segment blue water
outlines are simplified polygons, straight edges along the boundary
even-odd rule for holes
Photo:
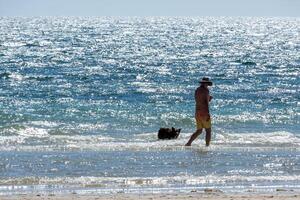
[[[187,191],[212,187],[227,191],[270,190],[283,187],[300,189],[300,103],[300,18],[177,18],[155,17],[151,18],[41,17],[28,18],[14,17],[1,17],[0,22],[0,194],[13,194],[37,192],[77,192],[162,191]],[[189,149],[183,146],[195,129],[194,114],[194,91],[198,86],[198,81],[204,76],[210,77],[214,83],[210,90],[214,98],[210,106],[213,122],[213,135],[211,147],[205,149],[203,134]],[[158,128],[172,126],[183,129],[178,140],[157,141]]]

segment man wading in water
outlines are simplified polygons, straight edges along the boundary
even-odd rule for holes
[[[213,98],[209,94],[208,86],[212,86],[212,82],[208,78],[205,77],[198,83],[202,84],[197,88],[195,92],[195,99],[196,105],[195,116],[197,128],[196,132],[193,133],[188,141],[185,146],[191,146],[192,142],[202,133],[202,129],[204,128],[206,132],[206,146],[209,146],[211,138],[211,120],[209,110],[209,103],[212,99]]]

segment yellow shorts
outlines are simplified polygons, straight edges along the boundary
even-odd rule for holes
[[[195,116],[197,129],[204,129],[202,128],[206,129],[211,128],[211,120],[210,116],[202,116],[196,113]]]

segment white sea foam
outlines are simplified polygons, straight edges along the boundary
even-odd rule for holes
[[[24,129],[22,129],[16,130],[16,134],[20,136],[27,137],[36,137],[38,138],[43,137],[47,137],[48,135],[48,134],[47,130],[41,128],[27,127]]]
[[[185,149],[194,149],[194,148],[205,151],[209,150],[212,151],[236,149],[243,150],[267,150],[284,148],[289,149],[300,150],[300,138],[292,133],[286,132],[260,133],[243,133],[237,134],[218,133],[212,140],[211,146],[209,149],[205,148],[205,143],[203,137],[196,140],[191,147],[183,147],[192,133],[182,133],[178,139],[172,140],[157,140],[157,133],[150,133],[138,134],[130,139],[122,138],[115,138],[110,136],[96,135],[50,135],[46,129],[28,127],[22,130],[16,130],[17,135],[11,136],[0,136],[0,150],[22,150],[33,151],[37,150],[41,151],[46,150],[82,150],[109,151],[119,151],[124,150],[143,151],[168,150],[181,151]]]
[[[25,79],[27,77],[17,73],[12,73],[9,75],[9,79],[10,78],[16,81],[21,81]]]
[[[294,182],[299,180],[300,176],[295,175],[265,176],[252,176],[230,175],[215,175],[199,176],[181,175],[176,176],[150,177],[96,177],[92,176],[76,177],[59,177],[55,178],[39,177],[32,177],[14,178],[0,179],[0,184],[7,187],[11,185],[63,185],[71,187],[75,185],[82,187],[88,187],[111,188],[123,188],[137,186],[155,187],[172,186],[181,185],[188,186],[215,185],[224,186],[229,185],[234,182],[241,184],[239,185],[255,182],[269,182],[270,185],[275,182],[286,181]]]
[[[21,47],[26,45],[26,43],[22,42],[4,42],[2,45],[5,47]]]
[[[288,132],[280,131],[279,132],[265,133],[250,133],[244,134],[246,133],[236,134],[219,134],[217,135],[215,143],[219,145],[228,145],[232,144],[249,145],[270,146],[276,145],[300,147],[300,138],[293,134]]]

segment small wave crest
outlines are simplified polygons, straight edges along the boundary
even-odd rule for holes
[[[161,192],[164,189],[180,187],[180,191],[190,191],[196,189],[204,191],[207,187],[213,186],[215,188],[222,189],[218,191],[234,191],[245,192],[249,190],[249,188],[254,189],[260,189],[261,186],[264,190],[264,191],[269,190],[271,191],[279,185],[286,182],[293,183],[293,188],[299,188],[299,184],[296,184],[300,177],[295,175],[267,176],[251,176],[229,175],[222,176],[214,175],[201,176],[177,175],[178,176],[152,177],[96,177],[92,176],[80,177],[59,177],[55,178],[41,177],[30,177],[16,178],[0,179],[0,194],[12,193],[9,189],[12,185],[16,187],[14,194],[22,192],[28,193],[32,188],[34,191],[39,190],[39,192],[53,190],[61,192],[71,190],[81,190],[83,193],[85,189],[98,189],[91,192],[106,193],[108,189],[110,193],[116,193],[125,189],[129,192],[131,191],[146,192],[148,187],[148,190],[154,192],[156,188],[160,188]],[[250,184],[257,182],[264,182],[270,184],[262,186]],[[87,193],[92,191],[86,190]]]
[[[25,127],[13,131],[15,135],[6,135],[0,136],[0,150],[27,150],[31,151],[40,150],[42,151],[46,149],[49,150],[84,150],[107,151],[117,151],[126,150],[141,151],[164,150],[178,150],[180,151],[186,149],[185,144],[188,140],[191,134],[192,133],[182,133],[178,139],[172,140],[157,140],[157,133],[148,133],[136,134],[129,138],[122,138],[105,135],[88,135],[72,134],[70,135],[52,134],[50,129],[32,127]],[[204,135],[201,135],[199,139],[195,140],[191,148],[195,148],[205,150],[221,150],[230,149],[251,150],[249,149],[263,150],[281,148],[291,148],[300,150],[300,139],[297,135],[287,132],[273,132],[271,133],[236,133],[232,134],[226,133],[216,133],[212,140],[211,146],[209,149],[205,148]]]
[[[278,131],[280,132],[265,133],[261,133],[233,134],[218,134],[216,138],[215,144],[219,145],[232,146],[247,146],[251,147],[252,146],[256,147],[254,146],[260,147],[258,146],[267,147],[300,147],[300,138],[294,134],[287,132],[282,132]]]
[[[53,79],[54,79],[54,77],[48,76],[31,75],[23,75],[18,73],[12,72],[2,72],[4,73],[0,73],[0,79],[3,79],[19,81],[27,80],[42,81],[49,81]]]

